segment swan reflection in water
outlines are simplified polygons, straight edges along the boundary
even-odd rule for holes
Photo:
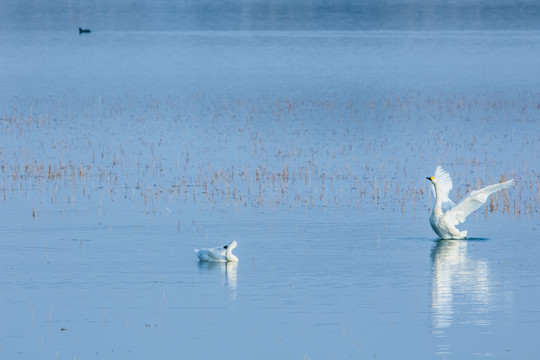
[[[432,311],[433,332],[436,336],[445,337],[445,330],[451,327],[456,318],[460,319],[459,322],[482,326],[490,325],[490,318],[487,314],[492,306],[492,287],[489,264],[486,259],[475,259],[467,256],[467,248],[472,242],[464,240],[438,240],[432,251],[433,270],[432,299],[431,305]],[[439,354],[449,354],[449,345],[439,345]]]
[[[437,355],[450,355],[450,330],[453,325],[461,327],[454,330],[451,334],[459,334],[464,330],[463,326],[483,327],[477,331],[487,334],[502,321],[501,316],[506,317],[511,315],[513,292],[511,285],[497,277],[490,267],[489,259],[475,258],[466,252],[473,247],[482,245],[481,239],[470,240],[438,240],[432,250],[431,255],[433,266],[433,275],[431,301],[433,334],[440,338],[447,338],[444,343],[438,344]],[[454,342],[460,341],[452,336]]]
[[[238,262],[199,262],[198,265],[200,270],[215,271],[219,270],[221,272],[223,280],[223,285],[231,290],[231,299],[237,299],[237,276]]]

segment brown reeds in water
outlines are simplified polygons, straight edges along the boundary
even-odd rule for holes
[[[26,201],[30,204],[26,213],[36,218],[45,206],[57,209],[84,207],[98,209],[128,203],[132,209],[154,215],[189,206],[232,209],[249,208],[352,208],[360,211],[364,208],[400,212],[404,216],[416,216],[417,211],[429,210],[431,199],[425,190],[429,186],[424,179],[440,162],[450,171],[455,181],[451,197],[457,201],[470,191],[498,180],[517,178],[516,187],[492,196],[483,210],[485,217],[498,212],[515,216],[538,214],[540,199],[540,176],[538,171],[539,141],[529,130],[527,122],[539,106],[526,93],[523,98],[445,97],[390,97],[383,99],[342,100],[335,98],[319,99],[227,100],[203,98],[199,96],[162,101],[154,99],[112,105],[57,107],[50,113],[28,115],[19,109],[4,114],[0,136],[0,189],[3,201]],[[514,119],[513,133],[502,132],[508,118]]]

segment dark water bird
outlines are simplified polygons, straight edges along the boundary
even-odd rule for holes
[[[86,33],[91,33],[91,30],[89,29],[82,29],[80,26],[79,28],[79,34]]]

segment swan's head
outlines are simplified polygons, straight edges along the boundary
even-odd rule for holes
[[[237,242],[235,241],[233,241],[229,244],[224,246],[224,249],[232,250],[237,247]]]
[[[435,176],[433,176],[425,178],[427,179],[434,185],[438,185],[438,184],[440,180],[439,178]]]
[[[434,176],[428,177],[426,178],[431,181],[433,185],[441,187],[447,192],[449,192],[452,188],[452,181],[450,176],[448,172],[446,171],[440,166],[440,165],[436,167]]]

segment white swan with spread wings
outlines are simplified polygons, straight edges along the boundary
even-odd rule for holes
[[[427,178],[433,184],[436,197],[436,202],[434,207],[430,216],[430,223],[432,228],[441,239],[465,239],[467,236],[467,231],[461,231],[455,226],[464,222],[468,215],[480,208],[487,200],[491,194],[509,187],[516,183],[513,179],[502,183],[491,185],[481,189],[470,192],[463,200],[456,205],[449,197],[448,195],[453,185],[449,173],[444,170],[441,166],[436,166],[435,175]]]

